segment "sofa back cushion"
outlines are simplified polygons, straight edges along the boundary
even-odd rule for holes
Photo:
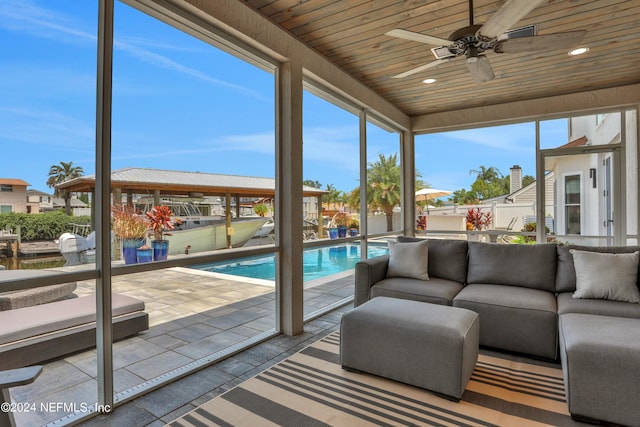
[[[469,260],[467,280],[468,284],[492,284],[518,286],[555,292],[556,260],[556,245],[548,243],[529,245],[469,242]]]
[[[428,273],[430,277],[437,277],[462,283],[466,283],[467,269],[467,241],[461,240],[435,239],[423,239],[404,236],[398,236],[398,242],[407,242],[428,241]]]
[[[576,289],[576,273],[572,255],[570,252],[571,249],[602,253],[632,253],[640,250],[640,246],[600,247],[572,245],[557,245],[557,258],[556,289],[557,292],[574,292]],[[640,269],[638,276],[640,280]]]

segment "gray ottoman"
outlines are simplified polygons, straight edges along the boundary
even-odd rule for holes
[[[638,401],[640,394],[640,319],[625,318],[583,314],[562,314],[560,318],[560,352],[569,411],[575,419],[600,420],[623,425],[640,426],[640,406]]]
[[[479,320],[477,314],[467,309],[386,297],[376,297],[344,315],[341,322],[340,356],[343,369],[366,372],[430,390],[449,399],[459,401],[470,378],[477,360],[479,344]]]

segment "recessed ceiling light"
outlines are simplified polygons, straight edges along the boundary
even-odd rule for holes
[[[583,54],[589,51],[589,48],[587,47],[582,47],[574,49],[568,52],[569,56],[575,56]]]
[[[431,84],[436,82],[436,79],[432,78],[428,78],[424,80],[423,79],[423,83],[427,84]]]

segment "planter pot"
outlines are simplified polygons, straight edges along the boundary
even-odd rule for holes
[[[147,248],[143,249],[138,249],[136,250],[137,258],[137,263],[144,263],[151,262],[153,259],[153,250],[150,248]]]
[[[352,237],[354,237],[358,235],[358,229],[354,228],[351,228],[349,231],[349,235]]]
[[[137,248],[144,246],[147,243],[145,238],[132,239],[122,239],[122,256],[124,260],[125,264],[135,264],[137,261]]]
[[[337,239],[338,237],[338,229],[336,228],[329,228],[328,230],[330,239]]]
[[[153,257],[153,261],[163,261],[167,259],[169,242],[168,240],[152,240]]]
[[[344,238],[347,236],[347,232],[348,230],[347,226],[339,226],[338,229],[338,237],[340,238]]]

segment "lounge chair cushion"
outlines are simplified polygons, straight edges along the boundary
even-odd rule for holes
[[[0,293],[0,311],[15,309],[43,304],[67,298],[74,298],[77,296],[73,293],[77,287],[76,281],[65,283],[20,290],[4,292]],[[54,273],[47,270],[8,270],[1,273],[0,279],[5,280],[14,280],[40,276],[48,276]]]
[[[639,252],[624,254],[600,253],[571,249],[570,252],[573,256],[576,273],[576,290],[573,295],[574,298],[581,298],[602,299],[635,303],[640,302],[640,293],[636,284],[637,282]]]
[[[96,318],[96,303],[95,296],[87,296],[74,299],[59,301],[42,305],[1,312],[0,317],[0,345],[84,324],[95,322]],[[113,317],[144,310],[144,302],[124,295],[114,294],[112,298]],[[5,321],[6,316],[10,316],[10,321]]]
[[[388,241],[389,251],[389,261],[387,271],[387,277],[403,277],[424,280],[429,280],[428,267],[428,246],[426,241],[420,242],[410,242],[404,243]]]

